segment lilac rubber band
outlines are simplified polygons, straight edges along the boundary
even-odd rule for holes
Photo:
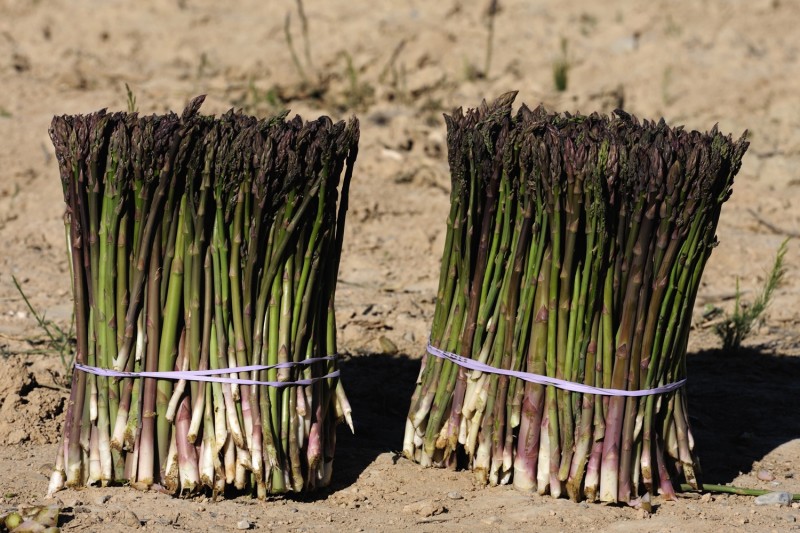
[[[271,365],[256,365],[192,371],[162,371],[150,372],[146,371],[134,372],[119,371],[75,363],[74,367],[84,372],[100,376],[109,377],[132,378],[140,377],[161,379],[195,381],[247,385],[259,385],[273,387],[301,386],[310,385],[320,380],[339,377],[341,371],[337,370],[323,376],[289,382],[269,381],[224,377],[219,375],[249,372],[282,368],[287,368],[304,365],[309,365],[313,363],[336,360],[336,355],[323,357],[311,358],[297,362],[288,362]]]
[[[431,355],[451,361],[465,368],[486,373],[498,374],[521,379],[525,381],[545,385],[553,386],[561,389],[580,393],[611,396],[640,397],[671,392],[683,386],[687,382],[686,378],[666,385],[650,389],[631,391],[616,389],[595,387],[538,374],[498,368],[445,351],[428,344],[427,351]]]

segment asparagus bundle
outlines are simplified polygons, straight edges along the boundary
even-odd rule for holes
[[[334,297],[347,205],[347,193],[357,152],[358,121],[333,123],[326,117],[305,124],[300,118],[260,120],[231,111],[219,118],[198,115],[201,97],[192,101],[182,115],[140,116],[134,113],[105,113],[55,117],[50,130],[62,176],[73,281],[77,335],[76,365],[64,433],[50,487],[51,493],[64,486],[123,483],[146,487],[156,484],[175,494],[210,489],[217,495],[230,486],[259,495],[308,490],[330,482],[337,422],[350,416],[349,404],[337,378]],[[173,371],[190,372],[170,376],[157,373]]]
[[[721,135],[716,129],[706,134],[637,119],[618,110],[615,117],[558,115],[523,107],[512,117],[513,92],[491,104],[446,118],[452,183],[451,204],[428,355],[423,362],[406,425],[403,454],[425,466],[470,467],[482,484],[511,483],[519,489],[611,502],[632,502],[641,494],[659,492],[671,498],[679,476],[695,487],[700,483],[687,412],[686,391],[679,386],[686,373],[685,356],[693,304],[703,268],[715,243],[715,227],[748,143]],[[561,380],[555,386],[531,374]],[[662,388],[660,393],[627,393]]]

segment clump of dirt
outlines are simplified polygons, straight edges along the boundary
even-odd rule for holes
[[[48,444],[57,442],[62,432],[63,418],[62,414],[66,404],[67,392],[53,386],[43,386],[37,382],[36,375],[41,373],[34,370],[32,363],[15,358],[0,359],[0,376],[4,376],[0,384],[0,444],[17,444],[27,442],[35,444]]]

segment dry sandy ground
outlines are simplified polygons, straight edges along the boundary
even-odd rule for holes
[[[423,470],[394,454],[401,446],[403,421],[433,310],[449,185],[442,112],[517,88],[520,101],[557,110],[607,112],[620,105],[636,115],[707,130],[716,122],[726,132],[750,131],[751,147],[719,226],[720,243],[706,270],[689,347],[690,407],[706,481],[800,492],[800,280],[800,241],[789,242],[786,283],[778,291],[768,317],[739,354],[720,353],[718,339],[701,324],[704,304],[730,309],[737,276],[747,299],[755,295],[782,239],[800,233],[800,67],[800,4],[791,0],[571,1],[500,1],[489,73],[483,76],[487,48],[486,1],[305,2],[310,40],[308,64],[296,2],[251,0],[230,3],[207,0],[49,0],[0,0],[0,443],[0,508],[42,501],[65,406],[59,357],[43,353],[43,336],[11,281],[14,274],[35,307],[64,328],[70,323],[71,301],[63,232],[61,191],[47,131],[52,115],[126,106],[125,82],[131,85],[142,113],[178,109],[193,95],[207,93],[205,113],[220,113],[235,105],[260,116],[286,108],[305,116],[358,114],[362,122],[362,143],[353,187],[338,299],[340,345],[349,354],[342,370],[356,416],[356,436],[341,429],[333,487],[316,495],[262,502],[241,498],[215,503],[118,488],[60,492],[66,530],[230,530],[243,518],[257,530],[338,531],[406,530],[671,531],[781,531],[800,528],[800,509],[755,507],[751,498],[730,496],[659,502],[652,517],[630,508],[582,504],[519,493],[507,488],[474,489],[470,473]],[[567,91],[554,89],[553,66],[562,56],[562,38],[569,66]],[[285,14],[291,13],[291,35],[303,73],[295,67],[284,34]],[[762,468],[775,480],[759,480]],[[389,355],[386,338],[399,348]]]

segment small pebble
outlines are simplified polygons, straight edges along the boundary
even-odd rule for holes
[[[394,355],[398,352],[398,348],[394,342],[387,337],[383,335],[379,337],[379,342],[384,354],[390,355]]]
[[[713,501],[713,497],[712,497],[711,493],[706,493],[701,497],[700,501],[704,503],[709,503]]]
[[[447,497],[452,500],[459,500],[463,499],[463,497],[459,492],[455,491],[450,491],[452,492],[448,492]]]
[[[786,518],[786,520],[793,523],[796,522],[796,517],[795,517],[792,515],[787,515]]]
[[[141,525],[141,522],[137,516],[134,512],[129,510],[117,512],[116,521],[129,527],[136,528],[138,529]]]
[[[94,501],[98,505],[102,505],[110,501],[111,497],[110,495],[104,495],[99,497]]]
[[[491,515],[481,520],[482,523],[488,525],[493,525],[498,524],[501,522],[500,518],[495,515]]]
[[[416,514],[422,517],[429,517],[441,514],[447,511],[444,507],[431,500],[421,500],[404,506],[403,511],[405,513],[411,513]]]
[[[68,492],[64,497],[63,506],[65,507],[69,507],[73,508],[78,507],[84,505],[84,501],[76,497],[73,498]]]
[[[640,506],[641,510],[649,514],[652,513],[653,509],[650,494],[646,493],[640,498]]]
[[[766,481],[772,481],[776,478],[775,477],[769,470],[764,469],[760,469],[757,473],[757,477],[759,480]]]
[[[754,502],[757,505],[771,505],[778,504],[784,506],[790,505],[792,501],[792,496],[790,493],[783,491],[778,491],[776,492],[771,492],[757,497]]]
[[[252,525],[249,521],[245,520],[241,520],[237,522],[236,526],[238,530],[247,530],[251,529]]]

